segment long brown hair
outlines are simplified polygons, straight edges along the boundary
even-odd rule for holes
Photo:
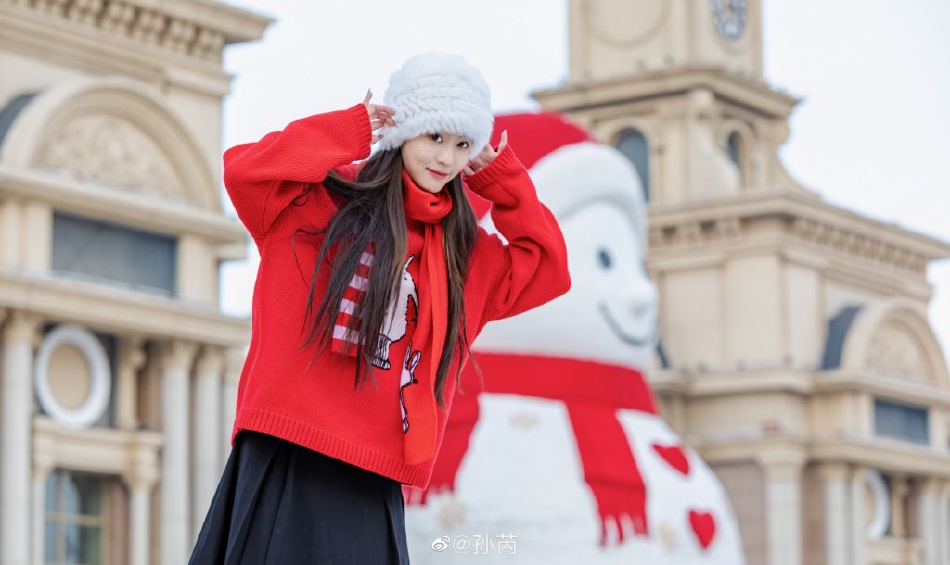
[[[324,236],[313,268],[305,314],[303,346],[316,346],[315,358],[326,353],[332,341],[334,327],[343,297],[358,267],[363,250],[372,242],[374,257],[364,298],[357,303],[348,327],[350,334],[357,337],[356,352],[355,388],[372,376],[373,360],[390,303],[398,294],[407,248],[407,229],[403,204],[402,157],[399,149],[376,152],[366,161],[352,183],[332,171],[323,184],[327,190],[342,201],[340,208],[325,228],[308,233],[313,236]],[[439,407],[444,407],[444,386],[455,352],[464,357],[471,354],[465,328],[466,321],[463,291],[468,271],[468,262],[477,234],[476,217],[466,196],[460,174],[446,184],[453,203],[452,210],[441,220],[448,282],[448,315],[444,345],[436,376],[435,394]],[[322,295],[318,294],[318,277],[328,277],[327,291]],[[458,385],[462,365],[460,361],[455,376]],[[324,262],[329,259],[329,274],[323,272]]]

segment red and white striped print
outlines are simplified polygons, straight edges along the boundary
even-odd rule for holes
[[[370,270],[374,260],[374,256],[371,246],[362,253],[359,264],[343,297],[334,328],[331,349],[336,352],[352,356],[356,356],[356,348],[359,338],[358,333],[349,329],[350,320],[354,317],[354,313],[357,303],[362,300],[365,295],[369,280]]]

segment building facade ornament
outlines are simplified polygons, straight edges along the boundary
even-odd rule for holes
[[[220,63],[224,47],[237,33],[233,26],[214,25],[214,21],[206,16],[216,10],[205,7],[206,18],[196,18],[189,14],[189,3],[181,0],[159,4],[142,0],[120,1],[88,0],[0,0],[1,4],[32,12],[39,16],[53,17],[126,39],[132,42],[161,48],[190,57]],[[221,7],[219,11],[227,13],[227,7]]]
[[[151,138],[128,121],[114,116],[90,114],[80,116],[63,125],[46,140],[39,150],[36,164],[39,168],[52,169],[68,172],[74,179],[84,182],[98,182],[134,191],[152,194],[167,198],[194,202],[184,188],[181,180],[167,157]]]
[[[888,375],[903,377],[908,379],[928,381],[931,376],[927,361],[921,347],[912,334],[895,322],[887,322],[880,327],[871,339],[867,352],[866,367],[873,372]]]

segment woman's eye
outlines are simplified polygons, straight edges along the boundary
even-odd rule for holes
[[[467,149],[470,147],[470,143],[467,141],[463,141],[458,144],[458,147],[463,149]]]
[[[612,259],[610,253],[605,249],[601,248],[598,252],[598,260],[601,268],[606,269],[611,269]]]
[[[435,133],[433,133],[429,135],[431,139],[436,142],[441,142],[442,138],[441,134]]]

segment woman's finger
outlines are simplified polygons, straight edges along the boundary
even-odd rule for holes
[[[500,154],[507,145],[508,141],[508,137],[507,130],[504,130],[500,136],[500,140],[496,154]]]
[[[366,106],[369,107],[369,102],[372,97],[372,94],[371,89],[368,89],[366,94],[362,103]]]
[[[375,105],[369,105],[368,109],[371,120],[378,120],[392,126],[396,125],[393,119],[394,112],[390,109],[386,107]]]
[[[386,107],[371,104],[370,107],[372,110],[374,115],[381,118],[384,117],[393,117],[394,112]]]

